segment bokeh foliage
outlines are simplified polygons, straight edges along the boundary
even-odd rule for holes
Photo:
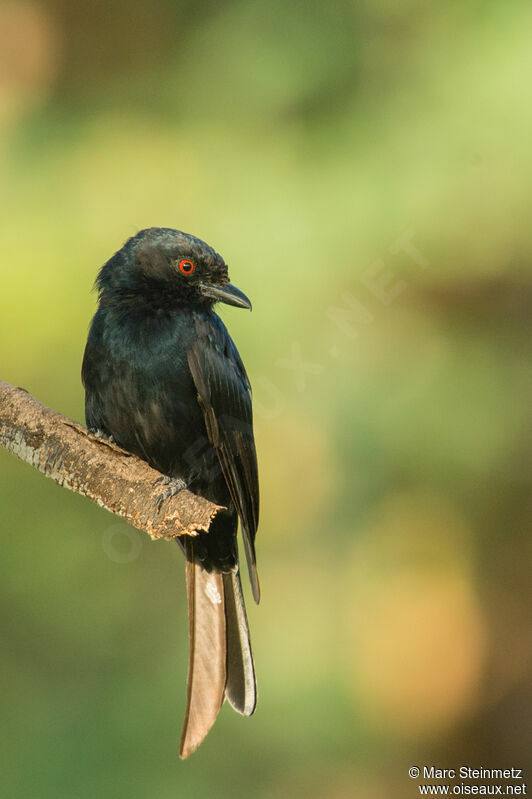
[[[524,368],[530,331],[532,116],[526,78],[532,64],[530,4],[520,0],[392,4],[383,0],[178,2],[13,2],[0,4],[0,139],[1,189],[0,378],[25,387],[43,402],[81,421],[84,415],[79,366],[95,298],[89,291],[97,269],[133,232],[150,225],[177,227],[205,238],[228,259],[232,280],[254,300],[253,315],[222,309],[254,382],[263,503],[258,545],[264,603],[249,609],[261,692],[257,715],[246,721],[225,709],[201,750],[185,764],[176,755],[185,698],[186,622],[183,570],[178,547],[145,540],[82,498],[71,495],[0,451],[2,785],[8,797],[309,797],[382,799],[413,796],[415,784],[406,776],[409,765],[532,767],[532,612],[527,372]]]

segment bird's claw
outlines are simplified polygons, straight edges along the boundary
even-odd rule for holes
[[[155,502],[157,512],[159,512],[164,501],[176,495],[181,491],[187,488],[185,481],[180,478],[174,478],[167,476],[161,476],[154,481],[153,485],[161,484],[167,487],[159,494]]]
[[[113,436],[108,434],[99,428],[95,429],[89,429],[90,434],[95,438],[100,439],[112,444],[116,443],[114,440]]]

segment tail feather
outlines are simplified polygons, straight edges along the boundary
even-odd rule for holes
[[[226,626],[227,655],[225,696],[233,708],[241,714],[249,716],[255,711],[257,696],[254,666],[247,619],[238,569],[232,572],[223,574]]]
[[[189,613],[189,661],[187,691],[187,705],[180,746],[180,757],[185,759],[196,750],[211,728],[219,712],[222,702],[226,698],[235,710],[244,715],[250,715],[255,711],[257,697],[254,666],[247,620],[238,567],[230,573],[210,572],[194,561],[192,542],[185,544],[187,589]]]
[[[189,617],[189,663],[187,693],[187,705],[180,747],[180,758],[186,758],[197,748],[209,731],[217,716],[223,701],[226,682],[226,625],[224,603],[224,585],[222,573],[208,572],[187,557],[186,570]]]
[[[256,563],[256,557],[254,543],[253,539],[246,527],[242,525],[242,533],[244,548],[252,591],[253,596],[256,603],[259,604],[260,600],[260,586]]]

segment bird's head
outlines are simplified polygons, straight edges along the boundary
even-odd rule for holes
[[[150,228],[141,231],[127,241],[124,246],[100,270],[96,284],[102,300],[112,300],[142,298],[148,302],[162,307],[176,305],[211,306],[217,301],[251,310],[251,303],[244,293],[229,282],[227,266],[222,257],[203,241],[192,235],[168,228]]]

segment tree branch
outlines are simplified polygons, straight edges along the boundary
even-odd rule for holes
[[[154,482],[162,475],[136,456],[126,452],[111,442],[94,436],[83,426],[42,405],[24,390],[0,381],[0,445],[61,485],[87,497],[154,538],[172,539],[180,535],[193,535],[200,531],[208,531],[210,524],[220,507],[186,490],[164,501],[159,512],[155,503],[163,488]]]

